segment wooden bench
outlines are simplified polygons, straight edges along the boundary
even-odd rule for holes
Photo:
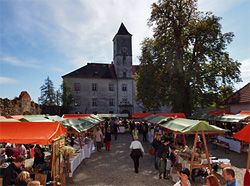
[[[217,146],[220,146],[225,148],[225,150],[226,148],[225,153],[229,154],[229,147],[230,149],[229,145],[224,144],[217,142],[212,142],[213,144],[213,148],[216,149],[217,149]]]

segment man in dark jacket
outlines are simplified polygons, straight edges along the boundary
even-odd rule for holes
[[[162,143],[161,140],[161,135],[159,134],[157,134],[155,139],[153,140],[152,144],[151,144],[154,149],[155,147],[155,157],[154,161],[155,165],[155,169],[158,169],[158,151]]]
[[[19,155],[14,161],[14,162],[9,165],[4,171],[3,176],[3,185],[11,185],[15,184],[15,180],[20,173],[22,172],[20,168],[23,164],[25,160],[25,157],[21,155]]]
[[[170,142],[170,140],[169,139],[165,139],[163,143],[161,145],[158,151],[158,156],[159,160],[158,165],[161,165],[161,167],[159,167],[159,176],[160,180],[162,177],[161,177],[163,173],[163,178],[166,179],[167,179],[166,176],[166,165],[167,161],[166,158],[169,158],[169,149],[168,145]]]
[[[117,133],[119,129],[119,126],[116,122],[113,126],[113,131],[115,139],[116,142],[117,139]]]

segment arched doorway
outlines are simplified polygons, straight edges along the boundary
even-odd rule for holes
[[[128,114],[129,119],[131,116],[129,111],[128,110],[124,110],[120,113],[123,114]]]

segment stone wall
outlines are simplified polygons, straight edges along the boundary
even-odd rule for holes
[[[23,91],[18,98],[16,98],[12,100],[10,100],[6,98],[4,99],[0,98],[0,115],[3,116],[7,117],[11,115],[37,115],[41,114],[41,106],[36,103],[32,101],[29,95],[26,91]]]

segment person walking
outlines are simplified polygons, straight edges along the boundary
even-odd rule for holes
[[[110,151],[110,147],[111,139],[112,135],[111,134],[110,128],[107,128],[107,130],[105,134],[105,147],[107,151]]]
[[[117,135],[119,128],[119,126],[116,121],[115,124],[113,126],[113,131],[115,139],[116,142],[117,139]]]
[[[159,134],[157,134],[155,139],[153,141],[151,145],[152,145],[152,146],[155,150],[155,158],[154,159],[155,169],[158,169],[158,151],[162,143],[161,140],[161,135]]]
[[[98,126],[97,131],[95,134],[95,139],[97,146],[97,151],[100,152],[101,151],[102,143],[102,133],[100,128]]]
[[[158,159],[159,157],[158,163],[159,175],[159,179],[163,178],[162,177],[162,173],[164,179],[169,179],[166,176],[166,168],[167,158],[169,158],[169,149],[168,144],[170,143],[169,139],[165,139],[163,143],[161,145],[158,151]]]
[[[139,163],[139,159],[141,155],[142,157],[142,153],[144,157],[145,155],[144,149],[143,147],[139,141],[138,140],[138,136],[135,136],[134,138],[134,142],[133,140],[130,146],[130,150],[131,148],[132,150],[130,155],[133,160],[134,164],[135,173],[138,173]]]
[[[143,142],[147,142],[147,138],[148,128],[148,124],[144,122],[142,126],[143,140]]]
[[[135,125],[133,132],[132,130],[132,135],[133,141],[136,136],[139,140],[139,132],[136,126]]]

